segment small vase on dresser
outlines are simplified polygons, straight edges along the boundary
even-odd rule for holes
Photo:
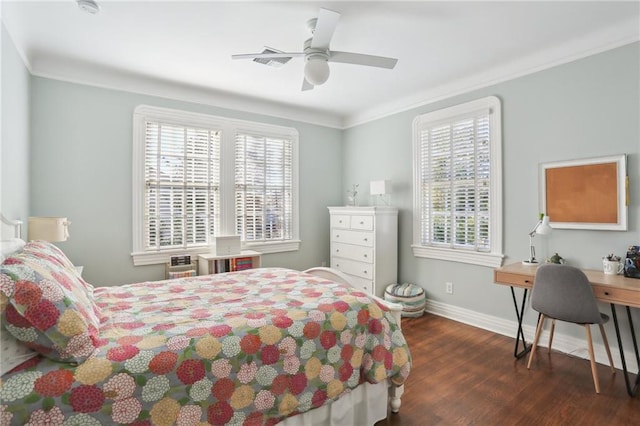
[[[328,207],[330,214],[330,233],[331,267],[339,270],[347,275],[355,286],[365,291],[382,297],[386,286],[397,282],[397,222],[398,212],[396,208],[375,206],[367,207]]]

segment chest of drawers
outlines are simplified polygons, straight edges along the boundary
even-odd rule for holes
[[[382,297],[386,286],[397,281],[397,220],[398,212],[395,207],[329,207],[330,217],[330,235],[331,267],[339,270],[347,275],[357,287],[370,293]]]

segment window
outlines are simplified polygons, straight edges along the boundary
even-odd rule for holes
[[[236,233],[244,236],[245,241],[274,241],[287,240],[292,238],[292,162],[292,142],[286,139],[279,139],[243,134],[236,134],[235,203]]]
[[[133,198],[133,256],[135,265],[165,263],[171,254],[186,253],[196,254],[209,251],[210,238],[215,235],[240,235],[245,248],[268,252],[296,250],[299,245],[297,221],[297,151],[298,135],[296,129],[140,105],[134,113]]]
[[[456,106],[421,115],[414,120],[413,138],[414,154],[414,256],[468,263],[494,267],[502,263],[502,225],[501,138],[500,103],[497,97],[489,97]]]

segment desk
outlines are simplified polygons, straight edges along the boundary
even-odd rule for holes
[[[627,369],[617,316],[616,309],[617,304],[624,307],[627,313],[637,364],[640,369],[640,356],[631,314],[630,307],[640,308],[640,280],[617,275],[607,275],[597,270],[583,270],[592,285],[595,297],[598,301],[610,304],[628,395],[634,396],[640,383],[640,374],[636,374],[635,386],[632,388]],[[530,351],[531,345],[526,343],[522,327],[522,323],[528,290],[532,288],[537,267],[516,263],[494,269],[494,283],[510,286],[518,322],[514,352],[514,357],[520,358]],[[515,287],[523,289],[522,299],[519,304],[516,297]],[[518,351],[521,342],[524,349]]]

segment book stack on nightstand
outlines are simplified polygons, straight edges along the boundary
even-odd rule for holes
[[[191,255],[180,255],[178,256],[171,256],[169,263],[166,264],[166,279],[172,279],[196,276],[198,268],[196,260],[192,261]]]
[[[243,257],[239,258],[233,258],[232,261],[232,270],[239,271],[253,268],[253,258],[251,257]]]
[[[198,262],[198,271],[199,275],[204,275],[238,271],[261,267],[261,253],[249,250],[243,250],[236,254],[221,255],[212,253],[199,255]]]

